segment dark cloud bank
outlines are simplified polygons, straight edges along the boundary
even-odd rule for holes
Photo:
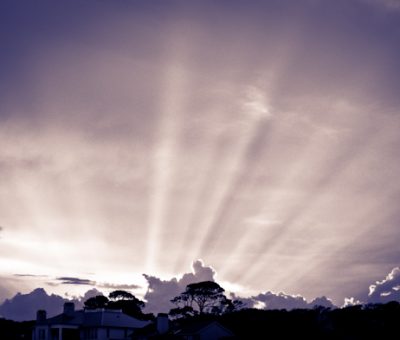
[[[69,300],[55,294],[48,295],[46,291],[42,288],[38,288],[27,294],[18,293],[13,298],[5,300],[5,301],[0,307],[0,316],[9,319],[20,321],[31,320],[35,318],[37,310],[42,309],[46,310],[49,316],[57,315],[62,312],[64,301],[70,301],[74,302],[77,308],[82,308],[84,300],[96,295],[101,294],[101,292],[95,289],[88,290],[82,297]]]
[[[79,298],[67,299],[55,294],[48,295],[43,288],[38,288],[27,294],[17,294],[0,305],[0,316],[18,321],[34,319],[36,311],[41,308],[47,310],[49,316],[55,315],[61,312],[64,301],[73,301],[77,308],[82,308],[84,301],[93,296],[103,294],[98,289],[92,288]],[[148,288],[144,298],[147,302],[145,311],[154,313],[161,312],[168,312],[173,306],[170,302],[171,298],[182,292],[189,283],[208,280],[215,281],[216,273],[212,267],[204,265],[202,261],[198,260],[192,264],[192,272],[186,273],[180,278],[173,278],[169,280],[163,280],[158,277],[144,274],[148,284]],[[310,302],[300,295],[291,295],[283,293],[276,293],[268,291],[248,298],[241,298],[230,293],[232,298],[241,299],[247,307],[251,307],[267,309],[284,309],[288,310],[310,308],[321,306],[332,308],[336,307],[329,298],[324,296],[316,298]],[[400,300],[400,268],[396,267],[383,280],[369,286],[369,292],[360,303],[384,303],[394,300]],[[55,280],[62,284],[91,285],[96,283],[92,281],[71,277],[60,277]],[[128,285],[116,286],[104,284],[99,288],[136,289],[137,285]],[[349,297],[347,304],[353,303],[358,300]]]

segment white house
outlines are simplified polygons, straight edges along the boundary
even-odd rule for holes
[[[37,317],[36,324],[33,330],[32,340],[123,340],[130,339],[135,330],[142,328],[148,325],[151,321],[143,321],[129,316],[125,314],[120,310],[109,310],[105,309],[87,310],[81,310],[75,311],[74,303],[64,303],[64,313],[51,318],[46,319],[46,312],[42,310],[37,312]]]

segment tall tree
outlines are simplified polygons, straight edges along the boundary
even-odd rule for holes
[[[134,300],[135,298],[136,297],[132,294],[126,291],[122,290],[116,290],[112,292],[109,295],[110,300],[116,301],[121,300]]]
[[[91,309],[106,308],[108,305],[109,299],[106,297],[102,295],[98,295],[90,298],[84,302],[84,305],[86,309]]]
[[[171,300],[178,308],[190,307],[197,311],[201,314],[214,312],[218,309],[219,310],[223,310],[228,300],[224,294],[224,289],[220,285],[215,282],[211,281],[205,281],[187,285],[185,291]]]
[[[108,297],[112,300],[108,302],[108,308],[113,309],[120,309],[126,314],[136,317],[143,317],[142,309],[145,307],[145,303],[137,298],[132,294],[128,292],[121,290],[117,290],[110,293]]]

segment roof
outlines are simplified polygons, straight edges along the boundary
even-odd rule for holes
[[[216,321],[197,321],[195,322],[186,324],[181,326],[176,334],[183,335],[188,335],[200,333],[203,330],[209,327],[214,326],[218,327],[222,329],[229,334],[233,335],[232,331],[226,328]]]
[[[143,321],[127,315],[118,310],[82,310],[73,312],[69,315],[63,314],[58,315],[52,318],[47,319],[44,323],[50,325],[74,325],[86,327],[106,327],[129,328],[141,328],[149,324],[151,321]]]
[[[227,336],[235,336],[230,330],[226,328],[216,321],[199,321],[185,320],[190,322],[178,325],[172,326],[168,332],[164,334],[159,334],[156,327],[155,323],[152,323],[140,329],[136,330],[132,337],[134,339],[142,337],[140,336],[145,336],[150,339],[180,339],[185,336],[194,335],[198,334],[210,327],[214,326],[224,331]]]
[[[80,310],[82,311],[77,311],[72,313],[69,315],[67,315],[63,313],[51,318],[49,318],[42,322],[40,322],[40,324],[44,324],[53,325],[59,324],[68,325],[80,325],[83,323],[84,315],[84,311]]]

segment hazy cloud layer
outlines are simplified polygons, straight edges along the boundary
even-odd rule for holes
[[[399,203],[400,143],[400,15],[395,0],[272,1],[143,1],[21,1],[0,1],[0,222],[7,228],[0,232],[0,275],[8,279],[1,282],[0,301],[10,294],[43,286],[62,295],[66,287],[48,279],[49,286],[32,277],[13,277],[14,273],[48,274],[50,278],[69,276],[99,283],[144,285],[138,273],[152,273],[146,278],[150,285],[172,294],[183,286],[179,279],[162,281],[159,277],[178,277],[192,259],[201,258],[218,270],[218,279],[238,285],[255,296],[261,291],[284,292],[289,295],[330,296],[335,304],[341,304],[345,296],[354,296],[400,262]],[[88,286],[72,280],[67,287],[76,295],[83,294]],[[285,299],[264,295],[261,299]]]

